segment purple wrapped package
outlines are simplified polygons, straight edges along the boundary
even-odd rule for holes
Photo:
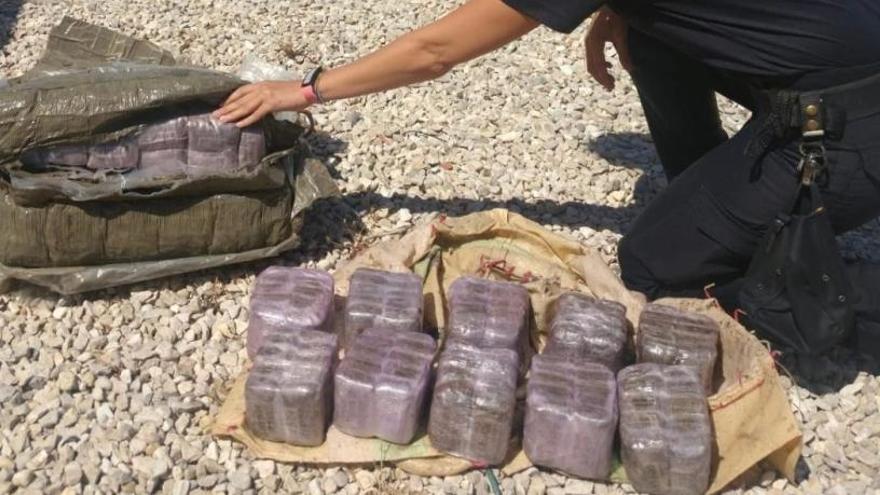
[[[424,333],[404,332],[378,328],[364,330],[356,339],[336,372],[334,392],[335,396],[334,423],[339,430],[350,435],[360,437],[376,437],[393,443],[406,444],[413,440],[425,414],[426,399],[431,375],[431,365],[436,347],[432,337]]]
[[[360,268],[353,273],[350,280],[350,286],[345,308],[345,326],[342,346],[347,349],[364,329],[376,327],[401,332],[422,332],[422,281],[413,273],[399,273]]]
[[[256,436],[266,440],[305,446],[317,446],[324,442],[332,408],[332,377],[336,359],[337,336],[329,333],[304,330],[296,332],[275,332],[268,334],[245,383],[246,427]]]
[[[627,337],[627,323],[625,306],[613,301],[600,300],[575,292],[568,292],[559,297],[554,304],[549,337],[543,353],[566,358],[572,361],[581,360],[603,364],[616,373],[622,367]]]
[[[694,368],[685,366],[670,366],[653,363],[643,363],[627,367],[618,374],[618,390],[620,414],[620,432],[622,459],[629,479],[636,491],[662,495],[687,495],[704,493],[708,489],[712,452],[712,432],[708,408],[700,379]]]
[[[434,447],[441,451],[458,456],[479,464],[498,465],[504,461],[509,447],[516,401],[515,395],[518,378],[519,358],[517,353],[509,349],[501,348],[483,349],[472,346],[448,342],[440,358],[429,419],[429,436]]]
[[[239,146],[241,139],[241,130],[235,124],[222,123],[214,118],[209,114],[191,116],[187,118],[188,140],[188,171],[190,176],[199,176],[224,172],[238,168],[239,152]]]
[[[21,159],[22,163],[26,166],[38,170],[53,167],[86,167],[88,160],[88,151],[86,145],[67,145],[28,151],[22,154]]]
[[[571,361],[559,356],[540,355],[533,357],[528,387],[524,432],[524,448],[528,457],[534,464],[557,470],[582,478],[605,480],[611,474],[613,449],[618,417],[616,380],[614,374],[605,365],[581,361],[578,357]]]
[[[185,170],[188,162],[188,137],[187,120],[184,116],[163,123],[146,126],[138,136],[138,145],[140,153],[140,168],[148,172],[152,177],[182,177],[186,174]]]
[[[504,348],[521,352],[527,343],[528,324],[530,301],[527,290],[519,284],[495,281],[473,277],[462,277],[452,282],[449,292],[448,340],[468,344],[483,348]]]
[[[267,152],[265,137],[261,128],[257,126],[250,126],[241,130],[241,138],[238,153],[238,163],[239,167],[248,168],[256,166],[265,156]]]
[[[252,359],[257,353],[267,335],[276,332],[286,333],[291,331],[310,330],[332,332],[334,289],[333,278],[325,272],[293,267],[273,266],[263,271],[257,278],[251,299],[247,343],[248,354]]]
[[[706,316],[687,312],[671,307],[658,304],[650,304],[645,307],[640,317],[636,346],[637,361],[674,365],[686,365],[696,367],[707,395],[712,394],[715,365],[720,331],[717,323]]]
[[[139,153],[137,143],[134,139],[124,139],[119,141],[110,143],[94,145],[89,148],[87,165],[87,168],[94,170],[111,170],[120,171],[136,169],[138,165]]]

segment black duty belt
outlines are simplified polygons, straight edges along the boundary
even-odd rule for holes
[[[869,77],[849,83],[817,91],[801,92],[786,90],[762,90],[755,92],[759,107],[755,117],[759,123],[758,130],[745,151],[749,157],[756,158],[762,156],[775,143],[792,139],[801,136],[805,139],[820,142],[825,139],[837,139],[842,137],[847,122],[860,119],[880,112],[880,73]]]

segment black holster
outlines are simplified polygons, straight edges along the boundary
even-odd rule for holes
[[[735,288],[736,299],[746,325],[772,340],[801,354],[812,355],[821,354],[849,338],[856,327],[856,305],[859,296],[854,288],[838,249],[834,232],[817,184],[835,171],[826,169],[824,142],[829,135],[844,132],[847,112],[860,110],[850,105],[854,94],[873,92],[872,99],[880,92],[880,77],[873,77],[860,83],[822,92],[796,95],[790,92],[777,92],[769,95],[771,112],[765,114],[763,129],[750,149],[759,156],[777,139],[799,139],[801,144],[800,180],[790,208],[777,215],[767,232],[752,260],[745,276]]]

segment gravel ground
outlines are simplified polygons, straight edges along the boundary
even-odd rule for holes
[[[204,433],[231,379],[242,370],[248,293],[260,264],[183,277],[80,297],[58,297],[36,289],[20,289],[0,297],[0,493],[207,493],[338,493],[377,492],[488,493],[482,473],[444,479],[412,477],[391,468],[318,470],[255,460],[237,444],[213,439]],[[370,242],[394,235],[438,212],[456,215],[500,204],[598,249],[614,265],[616,240],[664,183],[632,84],[625,81],[610,95],[586,80],[580,35],[561,36],[542,29],[520,42],[458,70],[434,84],[327,106],[316,112],[324,134],[313,139],[346,193],[309,214],[306,231],[310,241],[284,262],[331,269]],[[319,60],[329,65],[352,59],[416,25],[430,21],[456,4],[445,0],[278,1],[256,0],[32,0],[1,0],[0,5],[0,79],[23,73],[42,51],[48,29],[67,14],[155,41],[197,64],[233,71],[249,52],[301,72]],[[739,493],[880,494],[880,380],[856,370],[845,350],[833,356],[811,365],[811,377],[786,386],[806,434],[804,479],[797,487],[760,468]],[[505,494],[630,493],[629,487],[592,484],[533,469],[500,481]],[[849,256],[878,257],[877,221],[843,240]],[[733,130],[748,116],[738,108],[724,102],[724,122]]]

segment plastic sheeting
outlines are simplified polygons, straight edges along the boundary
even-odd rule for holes
[[[254,166],[170,179],[160,174],[141,181],[124,170],[94,166],[29,169],[19,160],[24,152],[99,145],[138,135],[145,127],[184,116],[206,114],[245,81],[232,75],[195,67],[177,66],[169,53],[152,44],[66,17],[50,34],[46,52],[32,71],[0,88],[0,233],[0,279],[19,279],[67,294],[105,288],[273,256],[298,246],[302,211],[316,200],[336,193],[335,184],[319,161],[307,160],[308,150],[301,138],[307,129],[300,124],[267,118],[259,124],[265,136],[268,155]]]

